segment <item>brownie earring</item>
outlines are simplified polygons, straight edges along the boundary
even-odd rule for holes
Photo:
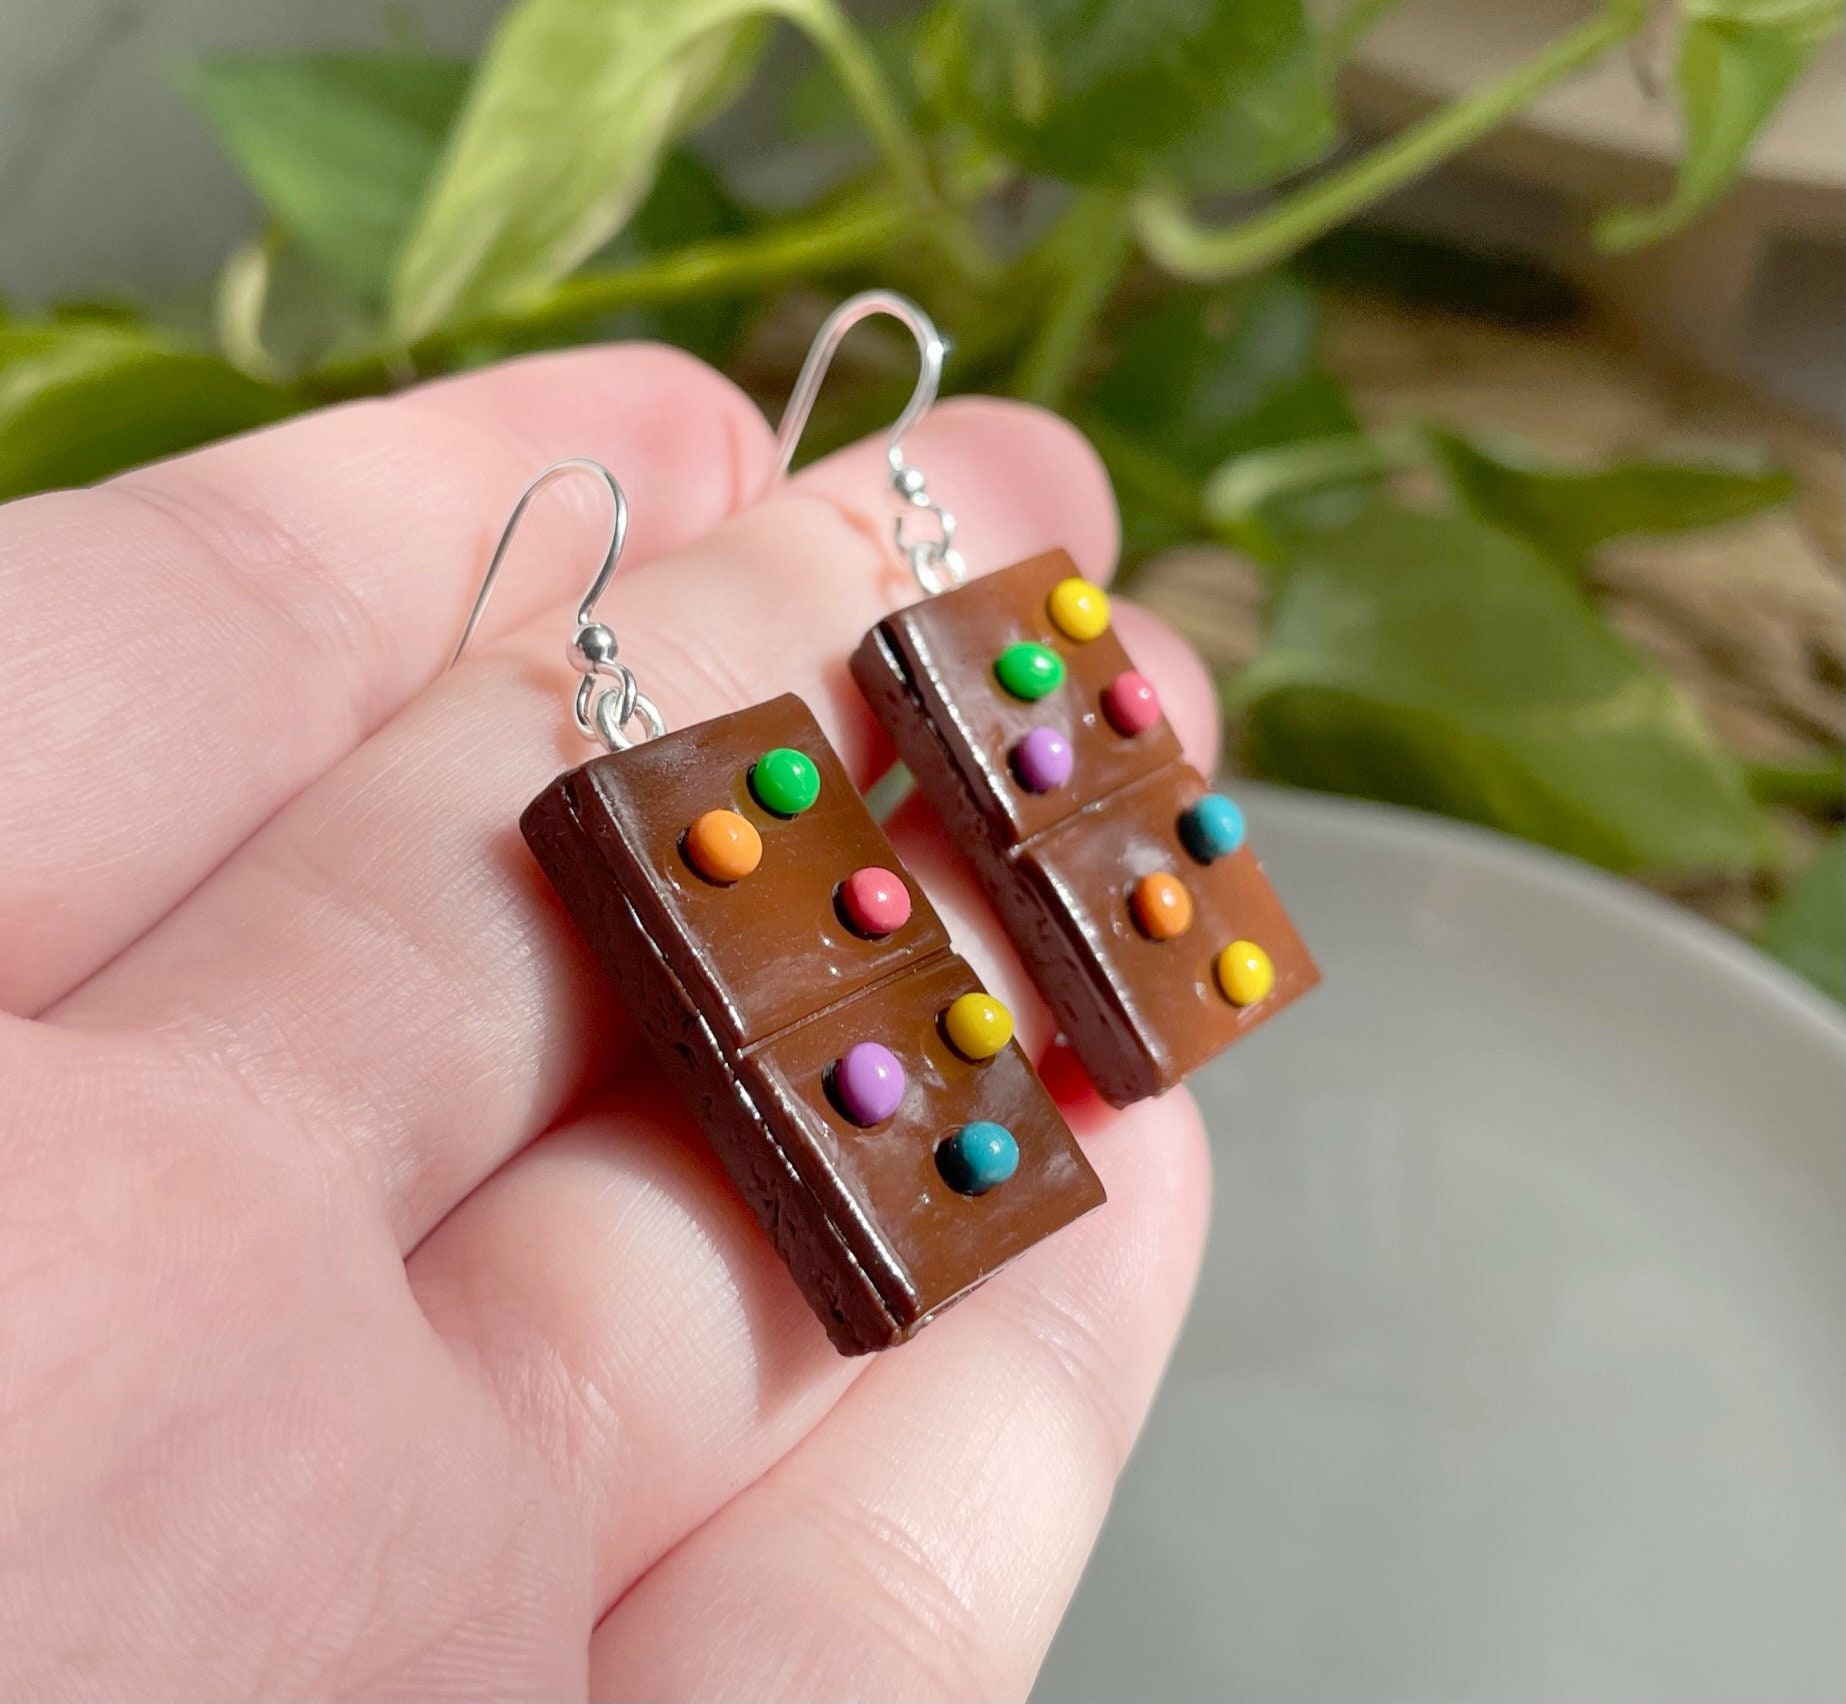
[[[1010,1017],[954,952],[942,923],[866,807],[807,707],[792,694],[673,732],[620,655],[615,633],[594,615],[624,547],[627,507],[619,482],[598,463],[573,459],[544,470],[519,498],[491,558],[453,661],[461,660],[528,506],[551,482],[575,473],[600,479],[613,503],[607,547],[578,611],[567,654],[579,677],[572,706],[576,729],[605,750],[547,786],[520,818],[526,842],[733,1180],[843,1354],[894,1345],[1025,1249],[1101,1203],[1104,1191],[1015,1041]]]
[[[871,314],[890,314],[914,335],[922,362],[918,387],[888,438],[889,483],[901,501],[935,522],[926,537],[911,537],[901,516],[894,532],[926,599],[889,617],[868,634],[850,660],[854,678],[926,797],[966,853],[1030,973],[1099,1094],[1118,1107],[1165,1090],[1317,984],[1318,971],[1246,843],[1241,811],[1184,762],[1153,685],[1135,670],[1112,627],[1107,593],[1083,579],[1062,549],[969,582],[955,543],[955,523],[902,453],[904,436],[935,400],[945,353],[943,338],[916,303],[879,290],[848,299],[823,324],[798,379],[777,435],[782,468],[787,469],[828,363],[848,329]]]

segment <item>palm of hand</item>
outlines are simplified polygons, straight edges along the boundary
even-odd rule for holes
[[[1074,1581],[1183,1309],[1204,1224],[1204,1153],[1189,1101],[1072,1113],[1112,1200],[901,1349],[872,1362],[839,1360],[635,1042],[526,858],[513,825],[526,799],[583,750],[568,739],[558,640],[594,552],[593,493],[537,512],[475,661],[430,685],[507,501],[537,465],[590,452],[619,471],[636,506],[630,554],[604,608],[644,684],[676,726],[791,688],[805,695],[862,781],[881,750],[841,662],[857,635],[905,596],[876,504],[879,445],[847,451],[750,511],[770,455],[765,426],[720,379],[671,351],[635,348],[544,358],[309,419],[84,492],[33,499],[0,512],[0,580],[11,619],[0,679],[14,734],[0,763],[0,1010],[0,1275],[0,1694],[971,1697],[1024,1691]],[[1067,429],[1027,410],[978,403],[939,410],[912,447],[963,520],[976,572],[1062,542],[1101,575],[1114,520],[1095,461]],[[892,832],[967,951],[1041,1045],[1047,1021],[927,815],[907,807]],[[1210,693],[1178,644],[1129,610],[1123,628],[1198,752],[1210,742]]]

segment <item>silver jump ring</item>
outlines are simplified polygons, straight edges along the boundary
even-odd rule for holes
[[[607,701],[614,699],[614,725],[619,727],[631,716],[638,689],[631,672],[619,665],[608,670],[583,672],[577,686],[573,703],[574,720],[580,733],[591,739],[602,739],[601,727]],[[607,686],[600,684],[603,678],[612,679],[616,684]]]
[[[612,507],[608,540],[600,564],[578,608],[575,629],[566,656],[580,676],[573,700],[574,722],[584,737],[599,740],[610,752],[628,749],[639,741],[625,730],[638,716],[647,731],[642,738],[658,738],[668,730],[658,707],[639,692],[633,672],[617,660],[617,636],[606,626],[593,620],[595,606],[610,582],[624,546],[627,526],[627,501],[621,485],[604,465],[584,458],[569,458],[544,469],[520,495],[498,540],[449,667],[459,662],[480,620],[518,527],[529,505],[549,483],[571,473],[588,473],[598,478],[609,492]],[[601,680],[616,683],[598,687]]]
[[[667,730],[665,719],[651,700],[637,690],[607,689],[595,698],[592,710],[596,735],[611,752],[626,750],[646,739],[660,738]],[[626,725],[638,717],[646,730],[638,737],[627,734]],[[633,680],[631,675],[626,686],[633,689]]]
[[[657,738],[666,731],[664,719],[654,703],[639,691],[633,672],[622,664],[614,663],[582,674],[573,705],[576,724],[585,737],[598,739],[611,751],[628,749],[640,741],[626,732],[627,724],[639,717],[647,731],[641,738]],[[612,680],[612,685],[598,686],[602,679]]]
[[[891,453],[891,487],[905,503],[930,515],[935,521],[935,536],[913,539],[908,534],[905,517],[900,513],[894,521],[893,534],[897,547],[907,558],[914,578],[926,595],[933,596],[964,583],[967,571],[965,560],[953,544],[957,523],[952,513],[929,497],[922,472],[902,460],[895,450]]]
[[[966,564],[958,552],[944,552],[936,541],[921,541],[909,547],[908,556],[910,569],[917,583],[926,596],[935,596],[963,584],[966,578]]]

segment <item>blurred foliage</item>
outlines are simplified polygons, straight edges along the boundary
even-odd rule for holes
[[[1633,248],[1681,229],[1725,192],[1738,174],[1757,133],[1812,60],[1820,45],[1840,27],[1839,0],[1682,0],[1676,78],[1684,137],[1683,158],[1674,194],[1659,208],[1611,213],[1600,225],[1598,236],[1611,249]]]
[[[1128,563],[1169,545],[1215,539],[1250,554],[1270,577],[1265,649],[1225,691],[1241,709],[1249,766],[1278,779],[1441,809],[1629,871],[1778,873],[1783,856],[1767,798],[1661,671],[1615,636],[1593,603],[1585,565],[1612,539],[1721,524],[1786,500],[1790,481],[1772,469],[1652,459],[1566,470],[1431,426],[1369,435],[1320,355],[1320,286],[1359,278],[1419,300],[1460,295],[1476,310],[1539,325],[1568,312],[1568,295],[1531,269],[1355,228],[1354,218],[1671,12],[1685,150],[1676,188],[1661,207],[1610,211],[1597,229],[1615,247],[1675,231],[1724,193],[1765,120],[1843,13],[1840,0],[1608,0],[1530,58],[1401,133],[1365,150],[1340,145],[1331,87],[1342,61],[1393,0],[1356,0],[1329,26],[1311,22],[1301,0],[932,0],[868,30],[829,0],[511,0],[478,64],[402,52],[201,60],[174,78],[261,200],[267,227],[227,260],[215,291],[215,346],[160,326],[133,304],[74,304],[33,320],[0,320],[0,498],[83,480],[303,409],[532,349],[611,335],[661,335],[735,371],[761,365],[757,328],[873,281],[916,294],[954,337],[953,385],[1003,389],[1068,411],[1099,445],[1122,496]],[[883,423],[909,380],[857,338],[809,438],[820,445]],[[1794,887],[1768,938],[1789,957],[1819,911],[1823,870]],[[810,184],[800,204],[763,207],[751,186]],[[1838,816],[1837,786],[1805,791],[1800,809]],[[747,146],[710,128],[744,101]]]
[[[1758,937],[1760,945],[1837,1000],[1846,1001],[1846,844],[1838,832],[1828,839],[1797,881],[1793,883],[1767,918]]]
[[[1562,471],[1495,454],[1454,434],[1433,431],[1429,438],[1458,494],[1475,513],[1568,563],[1581,567],[1597,547],[1627,536],[1679,532],[1720,525],[1783,503],[1795,495],[1795,481],[1785,472],[1768,468],[1626,459],[1591,471]]]
[[[1680,866],[1730,871],[1758,867],[1774,854],[1767,826],[1736,765],[1713,744],[1672,682],[1616,637],[1570,578],[1530,544],[1471,516],[1415,513],[1386,499],[1292,552],[1273,598],[1265,651],[1236,684],[1256,766],[1325,789],[1401,801],[1496,826],[1621,871]]]
[[[83,482],[204,441],[282,418],[299,406],[287,389],[248,376],[217,355],[188,346],[128,320],[66,316],[48,323],[0,325],[0,499],[56,485]]]
[[[204,115],[280,229],[335,281],[371,307],[382,303],[397,254],[468,91],[474,68],[468,61],[414,57],[305,55],[277,60],[213,60],[181,67],[178,84]]]

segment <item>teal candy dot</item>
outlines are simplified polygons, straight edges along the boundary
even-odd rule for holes
[[[789,748],[775,748],[763,754],[752,767],[749,778],[750,790],[765,808],[783,817],[792,817],[809,809],[817,800],[820,789],[820,778],[814,762],[802,752]]]
[[[1207,793],[1182,814],[1179,827],[1182,840],[1189,852],[1201,862],[1207,863],[1236,852],[1244,844],[1246,829],[1243,814],[1235,802],[1222,794]]]
[[[991,1121],[976,1121],[964,1126],[940,1145],[936,1155],[939,1171],[952,1188],[965,1195],[981,1195],[1007,1181],[1018,1170],[1019,1152],[1015,1138],[1005,1126]]]
[[[1026,701],[1038,701],[1063,685],[1065,678],[1065,666],[1058,654],[1045,646],[1030,642],[1020,642],[1008,646],[995,662],[995,673],[1001,684],[1012,695]]]

